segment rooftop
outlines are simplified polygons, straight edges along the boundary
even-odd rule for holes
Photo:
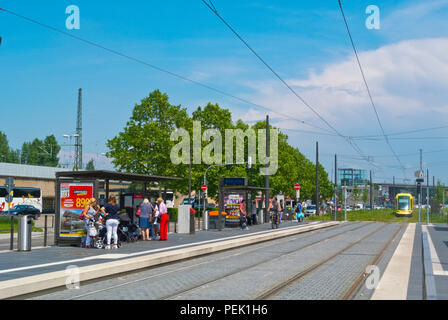
[[[70,169],[59,168],[49,167],[37,166],[18,164],[4,163],[0,163],[0,177],[28,178],[49,179],[56,179],[56,172],[66,171],[70,171]]]

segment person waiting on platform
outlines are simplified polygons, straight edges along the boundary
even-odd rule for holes
[[[147,198],[145,198],[140,208],[140,212],[139,225],[142,231],[142,237],[143,241],[150,241],[150,235],[149,231],[150,225],[150,217],[154,209]]]

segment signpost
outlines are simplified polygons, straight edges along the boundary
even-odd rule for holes
[[[296,198],[298,202],[300,198],[300,191],[301,187],[300,184],[296,184],[294,187],[294,188],[296,192]]]
[[[5,201],[8,205],[8,211],[11,210],[11,204],[13,200],[13,189],[15,186],[14,182],[14,178],[9,177],[5,179],[5,186],[7,190],[7,194],[5,197]],[[10,236],[11,234],[10,241],[10,249],[11,251],[15,248],[13,248],[14,238],[14,216],[11,216],[11,227]]]

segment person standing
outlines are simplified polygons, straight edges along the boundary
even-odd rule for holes
[[[283,199],[281,199],[279,205],[279,224],[283,223],[282,222],[282,219],[284,210],[284,206]]]
[[[299,202],[296,207],[295,211],[296,215],[296,218],[299,224],[300,223],[304,220],[303,219],[304,215],[303,214],[302,209],[303,211],[302,204]]]
[[[169,217],[168,213],[167,208],[162,198],[160,198],[156,201],[158,201],[159,210],[160,222],[160,241],[166,241],[167,239],[168,226],[169,222]]]
[[[239,210],[240,216],[240,221],[241,229],[244,230],[249,230],[249,228],[247,226],[247,214],[245,206],[245,201],[244,198],[240,204]]]
[[[83,242],[83,247],[86,248],[93,248],[92,241],[91,243],[90,228],[95,226],[94,225],[95,221],[95,216],[98,210],[96,200],[97,199],[93,198],[89,200],[88,200],[86,205],[84,209],[83,210],[83,216],[84,226],[86,230],[86,236]]]
[[[159,205],[156,201],[156,206],[155,204],[154,209],[151,222],[152,224],[152,240],[157,240],[157,236],[159,235],[160,220],[160,216]]]
[[[256,202],[254,199],[252,206],[252,221],[253,225],[257,225],[257,213]]]
[[[113,234],[114,240],[114,244],[113,249],[118,249],[118,235],[117,231],[119,223],[119,218],[118,216],[120,212],[120,208],[117,204],[116,198],[113,194],[109,197],[109,201],[103,208],[105,212],[106,216],[107,239],[106,249],[111,249],[111,238]]]
[[[270,204],[269,208],[268,208],[270,212],[272,212],[271,216],[271,220],[276,219],[277,225],[279,220],[278,215],[279,209],[279,205],[277,201],[277,197],[274,197]]]
[[[145,198],[140,208],[140,214],[139,225],[142,231],[142,237],[143,241],[149,241],[150,239],[149,229],[150,227],[150,217],[153,211],[153,207],[152,206],[147,198]]]

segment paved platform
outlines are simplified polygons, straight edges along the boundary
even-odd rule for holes
[[[381,276],[380,287],[375,291],[371,297],[373,299],[388,300],[444,300],[448,299],[448,225],[444,224],[414,224],[415,227],[410,225],[393,254],[391,259]]]
[[[68,246],[47,248],[25,253],[18,252],[0,253],[0,293],[4,292],[9,289],[9,284],[15,280],[26,283],[25,278],[29,279],[62,272],[69,266],[75,265],[80,268],[104,265],[111,261],[117,262],[116,266],[120,267],[120,261],[124,265],[137,258],[157,257],[162,259],[160,263],[164,263],[163,257],[176,254],[182,249],[195,248],[203,248],[206,255],[208,247],[217,246],[221,243],[225,242],[236,247],[241,243],[250,243],[249,239],[260,238],[255,243],[263,240],[262,236],[277,234],[285,236],[299,232],[333,225],[332,223],[312,222],[298,225],[297,222],[284,222],[278,230],[272,230],[270,224],[251,226],[249,231],[243,231],[239,229],[226,229],[222,231],[212,230],[198,232],[194,235],[170,234],[167,241],[142,241],[135,243],[124,244],[119,250],[110,250],[86,249]],[[178,258],[184,257],[180,251]],[[143,262],[135,260],[136,264]],[[225,250],[225,247],[217,250]],[[97,277],[102,275],[98,273]]]

